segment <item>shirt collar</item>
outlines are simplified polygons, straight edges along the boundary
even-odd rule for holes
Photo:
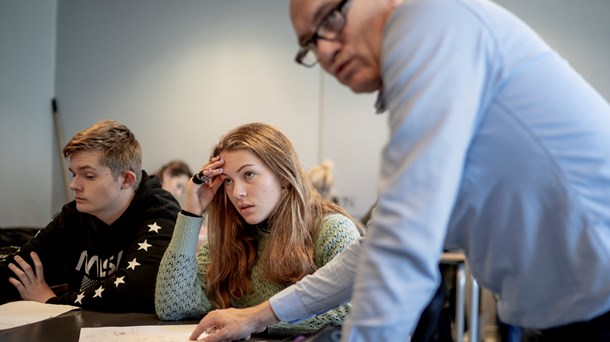
[[[383,90],[379,90],[375,104],[376,114],[381,114],[386,111],[386,102]]]

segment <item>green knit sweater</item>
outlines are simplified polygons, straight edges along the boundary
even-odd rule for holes
[[[198,317],[216,308],[206,296],[207,281],[206,277],[209,260],[209,249],[206,243],[199,252],[195,253],[199,232],[203,219],[179,214],[171,242],[162,259],[157,277],[155,296],[155,306],[158,316],[164,320],[178,320],[193,317]],[[326,216],[315,238],[315,250],[316,265],[319,269],[337,255],[360,236],[357,228],[351,220],[339,213]],[[268,327],[269,334],[277,335],[296,335],[312,333],[329,324],[341,325],[346,317],[350,307],[349,303],[295,324],[280,322]],[[253,306],[266,300],[283,289],[283,286],[263,278],[260,264],[258,261],[253,267],[251,278],[254,291],[234,301],[233,307],[242,308]],[[257,233],[259,256],[264,247],[269,234],[259,229]]]

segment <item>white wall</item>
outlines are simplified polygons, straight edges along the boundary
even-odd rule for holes
[[[239,124],[254,121],[265,121],[279,126],[293,142],[307,169],[325,159],[332,159],[336,166],[337,192],[346,199],[347,208],[358,215],[366,211],[375,198],[374,188],[379,145],[363,139],[363,128],[380,141],[385,137],[384,119],[373,117],[371,95],[355,103],[354,96],[334,83],[320,92],[320,68],[306,69],[295,64],[292,60],[298,47],[288,18],[288,1],[269,0],[235,2],[213,1],[180,1],[179,5],[165,1],[60,1],[58,13],[58,42],[56,92],[61,111],[66,141],[74,133],[103,118],[112,118],[124,123],[134,131],[144,148],[144,167],[151,173],[171,158],[182,158],[195,169],[207,159],[211,147],[225,131]],[[368,155],[372,158],[361,166],[349,150],[358,150],[358,155]],[[370,124],[374,120],[378,134]],[[324,116],[320,116],[321,104]]]
[[[133,130],[143,147],[143,166],[150,174],[172,158],[184,159],[193,168],[198,168],[209,156],[211,146],[229,129],[246,122],[257,121],[269,122],[281,128],[294,143],[303,161],[312,166],[317,159],[318,117],[317,74],[293,66],[294,42],[287,14],[287,1],[179,1],[135,1],[60,1],[58,13],[58,46],[56,92],[62,111],[65,138],[101,119],[112,118],[125,124]]]
[[[21,0],[17,1],[1,0],[0,6],[0,227],[17,226],[38,226],[48,222],[52,214],[51,199],[53,158],[57,158],[50,102],[53,95],[56,1]]]
[[[199,1],[180,1],[178,6],[175,2],[161,1],[60,1],[58,20],[58,47],[56,93],[61,107],[66,137],[103,118],[113,118],[129,126],[136,134],[144,148],[144,167],[152,172],[171,158],[181,157],[195,167],[207,159],[211,145],[228,129],[248,121],[266,121],[277,125],[291,137],[305,161],[315,162],[315,151],[308,147],[317,140],[317,76],[292,65],[293,37],[290,30],[285,1],[239,2]]]
[[[610,0],[581,0],[577,1],[561,0],[494,0],[499,4],[509,9],[527,23],[543,37],[547,43],[557,50],[576,70],[604,96],[606,100],[610,101]]]
[[[364,213],[375,199],[375,182],[379,167],[380,150],[386,138],[385,115],[374,115],[374,95],[355,95],[328,76],[322,75],[319,68],[308,69],[294,65],[293,58],[297,48],[289,21],[287,0],[228,1],[198,0],[167,1],[163,0],[17,1],[0,0],[0,80],[1,148],[0,226],[21,224],[43,225],[65,200],[59,162],[55,148],[49,102],[53,94],[57,97],[62,119],[63,143],[78,131],[101,119],[113,118],[126,124],[134,131],[144,148],[144,167],[151,173],[171,158],[182,158],[195,168],[207,159],[212,144],[228,129],[245,122],[264,121],[277,125],[292,139],[307,169],[326,158],[335,162],[336,191],[351,212],[358,216]],[[609,26],[610,0],[535,0],[497,0],[521,16],[568,59],[606,98],[610,98],[610,51]]]

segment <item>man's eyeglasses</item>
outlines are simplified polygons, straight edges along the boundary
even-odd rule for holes
[[[346,12],[349,7],[345,5],[351,0],[342,0],[337,6],[320,21],[313,35],[302,44],[295,57],[297,63],[307,67],[313,67],[317,62],[316,48],[318,39],[321,39],[331,41],[337,39],[346,22]]]

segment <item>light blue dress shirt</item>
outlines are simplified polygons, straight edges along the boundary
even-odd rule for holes
[[[504,322],[532,328],[547,328],[592,318],[610,310],[610,106],[595,90],[525,24],[504,9],[486,0],[407,0],[395,10],[386,28],[382,49],[383,97],[389,111],[390,140],[384,148],[379,183],[380,198],[364,242],[353,246],[319,272],[272,298],[271,305],[280,319],[296,320],[328,308],[333,300],[344,301],[353,289],[353,310],[344,328],[344,341],[406,341],[439,282],[438,263],[443,248],[464,250],[478,283],[498,295],[498,314]],[[340,280],[333,276],[340,268],[357,274]]]

